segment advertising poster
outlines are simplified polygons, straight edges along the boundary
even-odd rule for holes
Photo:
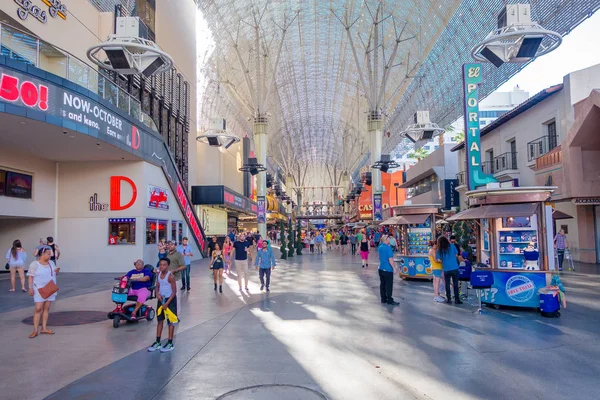
[[[18,173],[17,172],[7,171],[6,174],[6,191],[5,195],[11,197],[26,199],[32,198],[32,176],[30,175]]]
[[[374,194],[373,197],[373,203],[374,201],[373,208],[373,220],[376,221],[382,221],[382,195],[380,194]]]
[[[538,308],[540,304],[539,299],[538,290],[546,286],[546,279],[544,273],[500,272],[494,272],[494,284],[492,288],[482,290],[482,302],[492,304],[511,306]]]
[[[266,223],[266,200],[265,196],[258,196],[257,199],[258,212],[257,215],[257,221],[259,224],[262,223]]]
[[[148,194],[149,196],[148,207],[151,208],[163,210],[169,210],[168,199],[169,199],[168,190],[156,186],[148,185]]]
[[[200,210],[200,219],[206,235],[226,235],[228,232],[228,216],[226,211],[210,207],[203,206],[199,206]]]

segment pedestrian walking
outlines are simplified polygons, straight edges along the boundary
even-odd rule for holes
[[[20,279],[23,292],[26,292],[25,285],[25,280],[24,267],[27,256],[26,250],[22,247],[21,241],[17,239],[13,241],[11,248],[9,248],[6,254],[6,259],[8,267],[9,267],[11,287],[10,292],[15,292],[16,280],[16,275],[18,274]]]
[[[318,232],[315,238],[315,243],[317,247],[317,251],[319,254],[323,254],[323,245],[325,242],[325,240],[322,233],[320,232]]]
[[[212,251],[211,257],[211,261],[209,267],[209,269],[213,271],[214,285],[214,291],[218,290],[217,289],[217,282],[219,285],[219,292],[222,293],[223,276],[224,266],[224,259],[222,249],[221,251],[220,246],[217,242],[215,245],[215,250]]]
[[[332,249],[331,245],[332,239],[332,235],[330,231],[327,231],[327,233],[325,235],[326,246],[327,250],[331,250]]]
[[[274,256],[272,251],[269,251],[267,242],[263,241],[262,245],[262,249],[257,252],[257,256],[255,262],[255,269],[259,270],[259,274],[261,285],[260,290],[262,291],[266,287],[266,292],[270,292],[270,283],[271,271],[275,269],[276,264]],[[266,277],[266,283],[265,280],[265,275]]]
[[[60,255],[60,250],[58,245],[54,242],[54,238],[52,237],[47,237],[47,245],[51,248],[52,252],[52,255],[50,259],[52,261],[56,264],[58,264],[58,262]]]
[[[554,237],[554,246],[557,253],[558,260],[559,266],[559,271],[563,271],[563,263],[564,259],[565,251],[569,249],[569,243],[566,236],[565,232],[562,228]]]
[[[428,256],[431,264],[433,279],[434,301],[439,302],[444,302],[445,300],[440,294],[441,283],[442,279],[442,273],[443,271],[442,264],[438,262],[436,257],[437,250],[437,246],[435,241],[429,241],[429,248]]]
[[[362,236],[362,239],[360,243],[360,253],[362,261],[362,268],[368,268],[369,245],[369,242],[366,236]]]
[[[246,240],[245,235],[242,234],[237,241],[234,242],[233,247],[235,251],[235,265],[238,283],[240,292],[243,291],[242,287],[243,280],[245,283],[245,289],[247,292],[249,291],[248,286],[248,251],[249,245]]]
[[[313,254],[314,254],[315,248],[315,239],[314,234],[311,233],[309,241],[310,253]]]
[[[446,303],[451,303],[450,284],[452,280],[455,304],[463,304],[459,297],[458,274],[458,270],[459,266],[457,257],[458,253],[455,246],[451,244],[445,236],[440,236],[437,242],[436,261],[441,262],[444,273],[446,296]]]
[[[176,241],[168,241],[167,244],[167,255],[165,258],[169,259],[168,269],[172,273],[176,283],[177,291],[181,290],[183,286],[182,283],[182,272],[186,270],[186,266],[185,261],[183,255],[177,250]],[[181,306],[178,302],[177,306]],[[160,266],[160,260],[159,263]]]
[[[351,248],[351,253],[353,256],[356,255],[357,236],[353,233],[355,232],[351,232],[348,238]]]
[[[29,295],[33,297],[35,308],[33,319],[33,331],[28,338],[35,338],[38,334],[38,329],[41,319],[42,328],[39,333],[44,334],[55,334],[53,330],[48,329],[47,325],[50,307],[52,302],[56,300],[56,292],[58,288],[56,285],[56,276],[60,270],[52,260],[51,262],[52,251],[50,247],[45,247],[39,250],[39,259],[31,263],[28,269],[28,285]]]
[[[158,350],[161,352],[169,352],[174,350],[174,330],[175,326],[179,321],[178,317],[177,292],[177,288],[176,279],[170,270],[170,258],[164,258],[159,261],[159,272],[157,278],[156,290],[157,294],[157,327],[156,340],[148,349],[149,353]],[[161,339],[164,322],[167,319],[168,333],[168,339],[165,345],[161,347]]]
[[[190,281],[191,263],[191,257],[193,257],[192,247],[188,243],[188,237],[183,237],[181,245],[177,246],[177,250],[183,255],[184,261],[186,268],[182,273],[182,284],[181,291],[185,290],[189,291],[191,290],[190,286],[191,280]]]
[[[348,247],[348,237],[344,231],[343,230],[339,238],[342,251],[342,255],[345,255]]]
[[[223,246],[223,252],[225,263],[225,271],[228,275],[230,273],[231,263],[231,254],[233,251],[233,243],[232,238],[231,240],[229,236],[227,238],[226,236]]]
[[[42,248],[47,247],[48,247],[47,242],[45,239],[41,238],[39,240],[39,245],[35,248],[33,256],[37,259],[35,260],[39,259],[40,252]]]
[[[396,269],[393,258],[393,253],[390,245],[389,244],[389,238],[387,235],[383,235],[380,239],[380,243],[378,250],[380,261],[379,267],[380,285],[380,291],[381,303],[392,305],[398,305],[399,303],[394,300],[392,296],[393,286],[393,279]]]

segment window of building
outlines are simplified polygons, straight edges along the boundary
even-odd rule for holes
[[[168,221],[164,220],[150,219],[146,219],[146,244],[156,244],[159,240],[163,238],[166,240],[168,239],[167,235],[167,231]]]
[[[548,141],[548,152],[558,146],[558,139],[556,127],[556,121],[554,120],[552,121],[546,125],[547,129]]]
[[[179,245],[182,241],[183,237],[183,222],[181,221],[172,221],[171,224],[171,240],[172,240],[176,241]]]
[[[438,180],[437,175],[434,174],[419,181],[414,185],[407,190],[407,198],[414,197],[428,192],[432,190],[435,185],[436,185]]]
[[[0,170],[0,195],[16,198],[25,199],[32,199],[32,183],[33,179],[32,175],[8,170]]]
[[[516,141],[517,140],[513,139],[509,141],[510,149],[510,165],[511,169],[517,169],[517,156]]]
[[[108,225],[108,245],[136,245],[136,218],[110,218]]]

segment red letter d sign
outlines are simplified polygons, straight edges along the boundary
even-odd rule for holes
[[[115,211],[128,209],[133,205],[136,200],[137,196],[137,190],[136,186],[133,181],[129,178],[122,176],[112,176],[110,179],[110,210]],[[121,205],[121,182],[123,181],[127,182],[131,186],[132,190],[132,197],[128,203],[124,205]]]

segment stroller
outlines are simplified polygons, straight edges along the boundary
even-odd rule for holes
[[[119,284],[113,287],[111,296],[116,305],[115,309],[107,314],[107,318],[113,321],[113,327],[118,328],[121,320],[125,320],[129,322],[145,319],[152,322],[156,314],[154,308],[145,304],[139,309],[134,319],[132,319],[132,313],[135,308],[135,304],[137,301],[137,295],[127,295],[131,286],[131,282],[126,275],[115,279],[119,281]],[[147,289],[151,292],[147,300],[156,299],[156,274],[154,272],[154,267],[147,263],[144,267],[152,272],[151,286]],[[133,303],[124,304],[129,300]]]

